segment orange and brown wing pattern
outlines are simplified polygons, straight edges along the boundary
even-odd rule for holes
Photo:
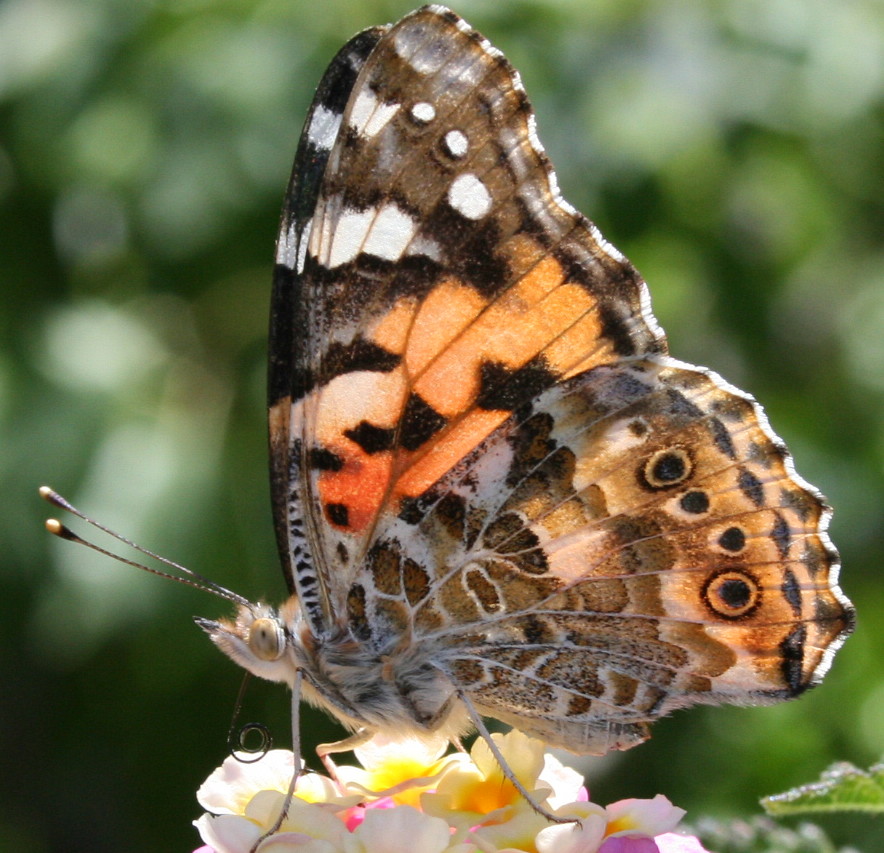
[[[559,196],[552,170],[534,132],[534,117],[518,77],[505,58],[458,17],[438,7],[426,7],[387,30],[368,31],[346,47],[323,81],[306,126],[280,237],[274,307],[270,405],[276,505],[281,547],[335,599],[323,602],[325,618],[340,610],[352,577],[387,518],[395,518],[530,399],[565,379],[624,357],[664,351],[665,342],[648,309],[645,285],[630,264]]]
[[[579,753],[629,747],[647,737],[647,724],[674,709],[700,703],[760,703],[791,697],[820,680],[853,622],[853,609],[838,587],[838,559],[826,533],[829,511],[819,494],[796,474],[787,452],[755,402],[711,373],[670,359],[639,274],[560,196],[518,76],[498,51],[450,11],[432,6],[352,39],[329,66],[308,116],[283,214],[271,320],[270,415],[273,493],[280,552],[311,631],[297,634],[302,670],[330,707],[354,725],[435,730],[469,707]]]
[[[314,315],[309,310],[314,300],[321,305],[322,296],[306,275],[307,246],[329,156],[339,130],[343,113],[362,65],[387,28],[373,28],[358,34],[339,51],[321,80],[309,112],[297,152],[282,211],[270,312],[268,382],[268,399],[271,495],[277,544],[289,592],[298,593],[302,607],[314,631],[318,633],[329,620],[328,579],[327,566],[314,558],[315,535],[311,530],[309,514],[313,508],[304,471],[307,460],[302,437],[304,427],[298,405],[309,389],[309,367],[313,351],[321,345],[310,325]]]
[[[852,630],[853,608],[837,587],[838,561],[826,532],[828,511],[818,493],[795,474],[788,454],[755,402],[707,371],[657,355],[600,367],[547,389],[515,413],[375,542],[360,581],[351,591],[351,618],[365,639],[403,634],[468,696],[479,711],[580,754],[631,746],[647,737],[647,723],[677,708],[699,703],[761,704],[795,696],[821,679],[842,639]]]

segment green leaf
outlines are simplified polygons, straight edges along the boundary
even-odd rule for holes
[[[761,803],[769,815],[779,816],[815,812],[838,812],[859,811],[874,814],[884,814],[884,763],[875,764],[866,772],[844,761],[833,765],[823,772],[819,781],[798,787],[786,792],[764,798]]]

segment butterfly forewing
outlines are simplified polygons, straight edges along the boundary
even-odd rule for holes
[[[293,368],[304,380],[304,399],[295,402],[290,443],[299,445],[302,459],[300,498],[310,504],[316,558],[324,569],[334,564],[333,586],[345,590],[384,518],[398,515],[404,501],[418,497],[524,402],[561,379],[628,354],[663,348],[661,333],[642,307],[644,286],[631,266],[596,237],[590,225],[558,197],[552,172],[533,131],[533,115],[515,72],[503,57],[453,15],[428,9],[409,16],[383,36],[359,69],[328,156],[312,217],[303,229],[308,237],[292,315],[306,334]]]

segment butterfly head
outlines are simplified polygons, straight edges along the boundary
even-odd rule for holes
[[[262,603],[246,603],[239,606],[235,620],[211,620],[196,616],[195,622],[209,635],[211,639],[228,657],[253,674],[264,679],[292,684],[298,667],[303,665],[299,651],[302,646],[294,639],[299,636],[300,610],[293,598],[278,610]]]

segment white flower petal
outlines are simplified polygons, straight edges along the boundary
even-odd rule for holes
[[[248,853],[262,833],[262,829],[246,818],[236,815],[223,814],[216,816],[205,814],[194,822],[202,840],[218,853]]]
[[[535,843],[538,853],[595,853],[604,840],[607,821],[602,808],[591,803],[581,803],[579,811],[575,810],[575,814],[581,818],[580,823],[568,824],[556,824],[542,829],[536,836]]]
[[[410,806],[399,806],[392,809],[374,809],[367,812],[363,821],[352,833],[352,840],[359,843],[358,850],[362,853],[440,853],[449,846],[451,835],[450,827],[443,819],[425,815]],[[347,850],[352,849],[348,843]]]
[[[577,801],[584,786],[584,780],[580,773],[573,769],[562,764],[554,755],[547,753],[544,758],[544,765],[539,777],[540,781],[545,783],[551,787],[553,792],[547,799],[547,804],[550,809],[554,810],[565,804]]]
[[[247,763],[230,756],[209,776],[197,792],[197,800],[204,809],[215,814],[242,814],[247,803],[257,791],[268,789],[286,791],[290,783],[294,766],[292,752],[285,750],[270,750],[260,761]]]
[[[669,832],[675,828],[685,814],[685,810],[675,807],[665,796],[657,794],[653,799],[626,799],[607,806],[606,810],[609,826],[609,835],[643,834],[651,837]]]
[[[309,853],[338,853],[342,849],[337,845],[326,840],[314,839],[302,833],[279,833],[270,837],[258,847],[258,853]]]

